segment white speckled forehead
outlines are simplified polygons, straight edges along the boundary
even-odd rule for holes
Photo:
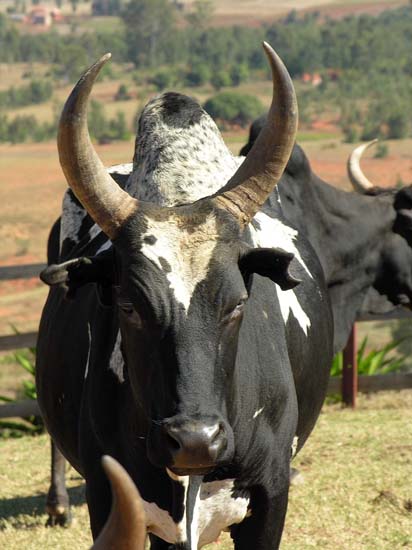
[[[198,283],[205,279],[209,270],[210,262],[219,236],[218,232],[217,221],[214,215],[210,214],[201,224],[196,225],[195,231],[189,224],[183,225],[179,217],[171,217],[164,221],[155,220],[149,217],[144,217],[147,228],[146,232],[142,236],[142,245],[141,252],[162,271],[164,271],[176,299],[188,311],[193,293]]]

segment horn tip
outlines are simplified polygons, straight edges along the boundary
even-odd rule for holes
[[[263,41],[262,44],[262,46],[266,53],[269,54],[275,53],[274,49],[272,47],[267,41]]]
[[[108,473],[115,468],[117,463],[116,462],[111,456],[107,455],[103,455],[101,458],[101,464],[106,473]]]

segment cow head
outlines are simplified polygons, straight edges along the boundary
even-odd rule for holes
[[[349,157],[347,165],[349,179],[357,192],[367,196],[373,196],[387,202],[393,211],[393,220],[392,231],[385,235],[382,245],[381,262],[374,285],[375,289],[381,294],[386,296],[395,305],[402,305],[410,308],[412,304],[412,186],[408,186],[401,189],[393,188],[382,188],[375,185],[366,177],[360,166],[360,161],[364,152],[378,141],[376,139],[359,146],[354,149]]]
[[[242,231],[265,201],[281,176],[294,142],[297,122],[297,106],[293,86],[285,67],[269,45],[263,44],[273,73],[274,96],[267,123],[246,160],[219,192],[190,204],[167,207],[133,198],[119,187],[107,172],[92,146],[87,129],[87,102],[94,80],[109,56],[104,56],[83,75],[67,101],[60,120],[58,142],[60,161],[69,185],[90,215],[112,241],[115,249],[117,279],[116,290],[123,355],[136,403],[147,420],[147,453],[153,464],[168,468],[178,475],[205,473],[216,466],[230,461],[234,448],[231,423],[236,414],[232,384],[240,325],[247,306],[249,277],[253,272],[270,277],[284,288],[290,288],[298,282],[287,273],[291,255],[272,249],[250,250],[241,240]],[[157,114],[165,125],[182,128],[189,123],[179,110],[174,97],[174,105],[157,103]],[[200,106],[194,114],[192,104],[191,119],[193,124],[204,116]],[[142,162],[150,162],[150,152]]]

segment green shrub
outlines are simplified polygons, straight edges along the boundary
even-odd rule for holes
[[[50,99],[53,93],[53,88],[51,82],[47,80],[32,80],[28,86],[12,87],[7,90],[0,92],[0,107],[5,108],[12,108],[21,107],[33,104],[39,104]]]
[[[20,350],[12,354],[11,358],[30,375],[30,379],[24,380],[20,394],[17,399],[12,399],[0,395],[0,402],[12,402],[17,401],[22,398],[27,399],[37,399],[37,395],[35,383],[35,348],[29,348]],[[30,416],[23,421],[7,420],[0,420],[0,437],[20,437],[25,434],[37,434],[44,431],[44,424],[42,418],[37,416]]]
[[[252,121],[265,111],[263,104],[256,97],[235,92],[223,92],[211,98],[205,103],[204,108],[212,117],[219,121],[223,121],[233,124],[238,124],[245,128]]]
[[[177,80],[176,71],[169,69],[162,69],[154,74],[149,80],[150,83],[154,85],[158,91],[162,91],[170,88],[174,86]]]
[[[193,66],[190,71],[189,70],[185,76],[185,79],[188,86],[199,86],[204,84],[211,80],[212,76],[211,69],[207,64],[200,63]]]
[[[210,81],[212,85],[216,90],[220,90],[221,88],[230,86],[232,82],[230,76],[227,71],[223,70],[219,71],[216,71],[212,76],[210,80]]]
[[[375,149],[374,158],[383,158],[387,157],[389,152],[388,145],[384,143],[380,142],[381,143],[378,143]]]
[[[125,84],[120,84],[118,89],[114,97],[115,102],[116,101],[124,101],[132,99]]]
[[[391,353],[401,345],[402,339],[392,341],[380,348],[372,350],[366,354],[367,336],[362,341],[357,353],[357,357],[358,375],[365,375],[386,374],[404,369],[406,363],[407,357],[403,355],[395,359]],[[334,358],[331,370],[331,376],[341,376],[343,369],[343,352],[339,352]]]
[[[230,73],[231,84],[234,86],[238,86],[249,78],[249,69],[247,63],[239,63],[241,64],[236,64],[231,68]]]

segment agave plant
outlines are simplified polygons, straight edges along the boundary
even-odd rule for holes
[[[35,348],[27,348],[27,350],[18,350],[10,356],[18,365],[31,375],[31,378],[22,382],[22,390],[19,394],[18,399],[13,399],[0,394],[0,402],[16,402],[22,398],[29,399],[36,399],[37,397],[35,382]],[[30,416],[21,421],[16,421],[0,420],[0,435],[4,437],[17,437],[21,436],[25,433],[37,434],[43,431],[44,427],[41,417],[35,416]]]
[[[357,363],[359,375],[365,375],[386,374],[405,369],[407,358],[404,354],[399,357],[394,357],[392,352],[402,343],[403,339],[394,340],[380,348],[373,349],[367,353],[366,349],[368,338],[367,335],[362,341],[360,346],[357,351]],[[331,376],[338,376],[342,375],[343,367],[343,353],[339,352],[334,358],[331,370]]]

